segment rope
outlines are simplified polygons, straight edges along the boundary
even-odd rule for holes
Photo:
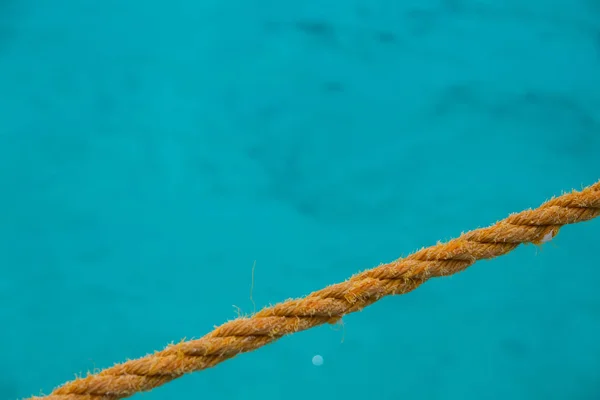
[[[552,239],[563,225],[587,221],[600,215],[600,181],[578,192],[574,191],[552,199],[536,209],[513,214],[492,226],[465,233],[453,240],[423,249],[409,256],[358,274],[344,282],[327,287],[304,298],[287,301],[261,311],[248,318],[239,318],[224,324],[202,338],[168,346],[163,350],[142,358],[115,365],[96,374],[75,380],[55,389],[49,396],[33,397],[28,400],[115,400],[125,398],[139,392],[148,391],[189,373],[212,367],[241,353],[252,351],[273,342],[286,335],[305,330],[327,323],[335,323],[345,315],[358,311],[386,296],[403,294],[411,291],[430,278],[451,275],[463,270],[479,260],[493,258],[507,253],[524,243],[540,244]]]

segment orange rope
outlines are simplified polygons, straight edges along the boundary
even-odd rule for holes
[[[444,276],[459,272],[481,259],[489,259],[508,253],[524,242],[538,244],[551,240],[563,225],[590,220],[600,215],[600,181],[579,192],[575,191],[550,200],[537,209],[514,214],[490,227],[476,230],[462,234],[459,238],[421,250],[409,256],[358,274],[348,280],[313,293],[302,299],[290,300],[263,310],[248,318],[239,318],[224,324],[202,338],[169,346],[165,349],[142,358],[119,364],[95,374],[69,382],[56,389],[49,396],[33,397],[29,400],[114,400],[128,397],[136,393],[153,389],[186,374],[212,367],[241,353],[252,351],[287,335],[327,323],[335,323],[347,314],[358,311],[386,296],[408,293],[430,278]]]

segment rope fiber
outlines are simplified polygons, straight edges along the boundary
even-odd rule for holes
[[[574,191],[552,199],[536,209],[513,214],[489,227],[470,231],[453,240],[420,250],[406,257],[355,275],[346,281],[325,288],[300,299],[289,300],[258,312],[250,317],[242,317],[225,323],[200,339],[169,345],[165,349],[135,360],[125,362],[99,372],[67,383],[55,389],[50,395],[32,397],[28,400],[115,400],[125,398],[139,392],[148,391],[189,373],[209,368],[241,353],[252,351],[273,342],[286,335],[306,330],[327,323],[337,323],[344,315],[358,311],[386,296],[404,294],[413,290],[430,278],[450,275],[461,271],[482,259],[489,259],[508,253],[521,244],[529,243],[540,244],[551,240],[563,225],[587,221],[600,216],[600,181],[580,191]]]

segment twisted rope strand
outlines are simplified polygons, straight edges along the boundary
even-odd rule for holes
[[[125,398],[139,392],[151,390],[185,374],[212,367],[241,353],[252,351],[275,341],[283,336],[327,323],[335,323],[347,314],[358,311],[386,296],[408,293],[430,278],[451,275],[463,270],[479,260],[493,258],[510,252],[520,244],[529,243],[539,244],[552,239],[563,225],[590,220],[600,215],[600,181],[579,192],[575,191],[550,200],[538,208],[514,214],[492,226],[465,233],[453,240],[420,250],[407,257],[355,275],[348,280],[325,288],[300,299],[290,300],[262,310],[248,318],[239,318],[224,324],[202,338],[169,346],[163,350],[136,360],[131,360],[104,370],[99,373],[69,382],[56,389],[49,396],[33,397],[29,400],[115,400]]]

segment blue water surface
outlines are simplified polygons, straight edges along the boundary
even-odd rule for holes
[[[82,1],[2,0],[0,8],[0,400],[11,400],[49,392],[78,375],[159,350],[171,342],[200,337],[236,316],[343,281],[355,273],[489,224],[567,191],[591,185],[600,178],[600,3],[596,0],[519,1],[479,0],[215,1]],[[498,259],[482,262],[455,276],[430,281],[408,295],[385,299],[344,319],[344,327],[329,325],[302,332],[133,398],[146,399],[277,400],[600,399],[600,263],[598,257],[599,220],[566,227],[548,245],[523,247]],[[325,361],[314,367],[310,359],[318,353]]]

